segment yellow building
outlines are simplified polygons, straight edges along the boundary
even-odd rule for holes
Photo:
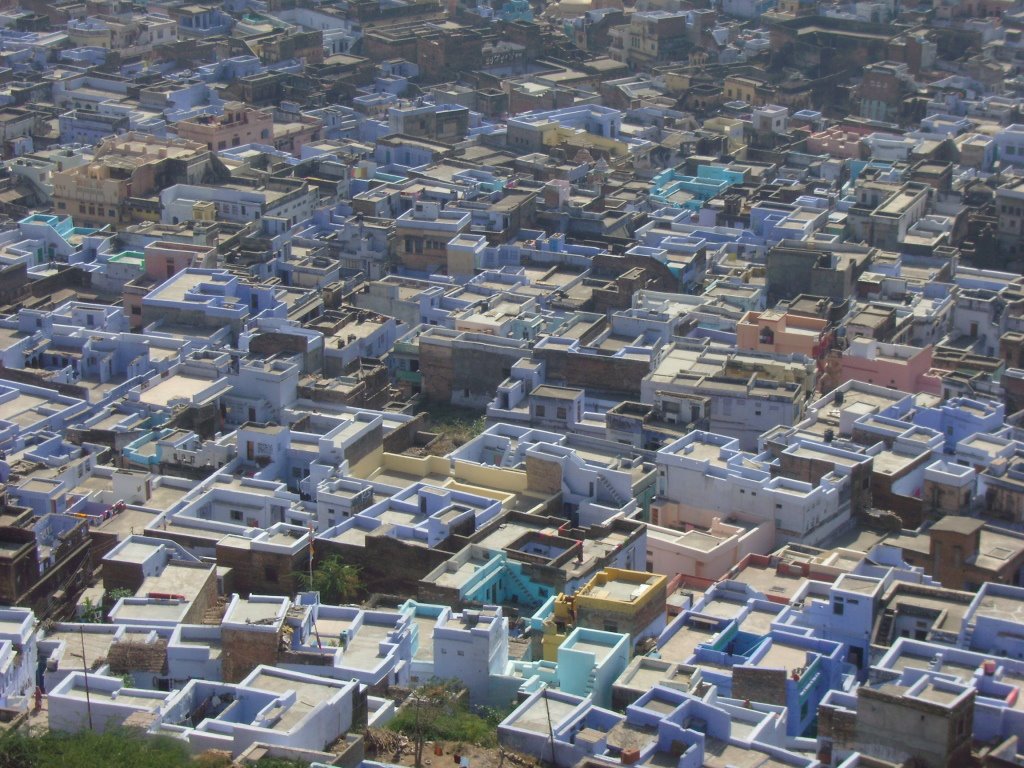
[[[555,597],[550,614],[543,622],[544,631],[542,639],[543,659],[556,662],[558,648],[575,627],[580,627],[629,634],[631,647],[644,638],[657,636],[665,627],[667,587],[667,576],[645,572],[613,568],[608,568],[599,572],[572,596],[560,594]]]
[[[163,139],[149,135],[131,132],[105,139],[98,145],[90,162],[52,174],[54,209],[59,216],[70,215],[78,226],[101,227],[107,225],[115,227],[135,223],[140,219],[159,220],[151,217],[140,215],[140,199],[151,198],[151,205],[158,205],[159,190],[175,183],[199,183],[210,164],[210,153],[204,145],[180,139]]]

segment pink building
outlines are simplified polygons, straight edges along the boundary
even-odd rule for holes
[[[323,120],[305,115],[293,115],[290,119],[274,123],[274,137],[273,144],[276,149],[300,157],[302,147],[309,143],[313,143],[320,140],[323,126]]]
[[[819,361],[819,369],[831,347],[832,332],[827,321],[821,318],[770,310],[759,312],[750,310],[736,323],[737,347],[741,349],[787,355],[800,354]]]
[[[275,138],[273,118],[270,112],[252,108],[236,102],[225,103],[223,115],[205,115],[175,123],[175,130],[178,137],[205,144],[211,152],[253,143],[273,144]]]
[[[910,393],[923,393],[941,395],[941,379],[930,372],[933,358],[931,345],[923,348],[878,342],[871,339],[859,338],[851,341],[849,347],[844,351],[841,361],[841,384],[852,379],[896,389]]]
[[[807,138],[807,153],[816,155],[827,154],[834,158],[850,159],[860,158],[861,150],[861,136],[856,133],[848,131],[836,126],[827,129],[813,134]]]
[[[715,513],[708,510],[687,510],[671,501],[659,498],[651,505],[652,523],[648,525],[647,551],[648,569],[655,573],[699,578],[714,581],[721,578],[751,553],[771,551],[775,538],[775,521],[771,519],[757,522],[722,521]]]
[[[217,266],[217,247],[164,241],[155,241],[144,247],[144,272],[142,276],[124,286],[122,296],[124,309],[133,328],[141,327],[141,311],[142,299],[154,286],[163,282],[184,269],[191,267],[213,268]]]

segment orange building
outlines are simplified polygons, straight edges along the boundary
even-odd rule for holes
[[[736,324],[737,345],[738,349],[783,354],[801,354],[818,361],[820,371],[831,346],[833,333],[827,320],[775,310],[749,311]]]

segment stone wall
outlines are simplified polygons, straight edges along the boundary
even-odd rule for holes
[[[277,663],[281,637],[280,631],[265,631],[269,628],[261,627],[264,631],[254,631],[242,630],[225,627],[222,631],[221,641],[222,647],[222,678],[224,682],[235,683],[240,681],[261,664],[273,665]]]
[[[309,553],[308,544],[295,554],[282,553],[252,550],[247,547],[236,547],[221,542],[216,547],[217,565],[232,568],[235,591],[244,597],[252,593],[291,596],[302,587],[295,573],[307,570]]]
[[[781,669],[769,669],[741,666],[735,666],[733,670],[732,697],[736,699],[782,706],[786,706],[786,671]]]
[[[404,595],[411,595],[417,592],[419,580],[448,559],[451,555],[443,549],[412,545],[389,536],[367,536],[363,547],[332,541],[317,541],[316,560],[334,555],[340,556],[345,563],[360,567],[360,576],[367,589],[372,592],[386,592]]]

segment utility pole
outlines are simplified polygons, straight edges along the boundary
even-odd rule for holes
[[[91,703],[88,674],[88,667],[85,642],[84,637],[84,626],[79,623],[79,629],[82,652],[85,694],[86,698],[89,729],[93,731],[93,722],[91,710]]]
[[[548,695],[549,689],[546,684],[543,692],[549,735],[551,746],[551,756],[552,766],[556,766],[555,748],[555,744],[552,724],[548,700]]]
[[[314,548],[314,527],[311,520],[308,527],[309,535],[309,550],[308,569],[309,587],[310,591],[314,591],[313,572]],[[317,603],[313,608],[313,616],[312,625],[317,642],[318,648],[322,650],[322,646],[316,622],[316,615],[320,606],[319,592],[317,592]]]
[[[308,525],[309,539],[308,575],[309,581],[309,586],[310,590],[314,590],[313,575],[314,545],[314,527],[311,520]]]

